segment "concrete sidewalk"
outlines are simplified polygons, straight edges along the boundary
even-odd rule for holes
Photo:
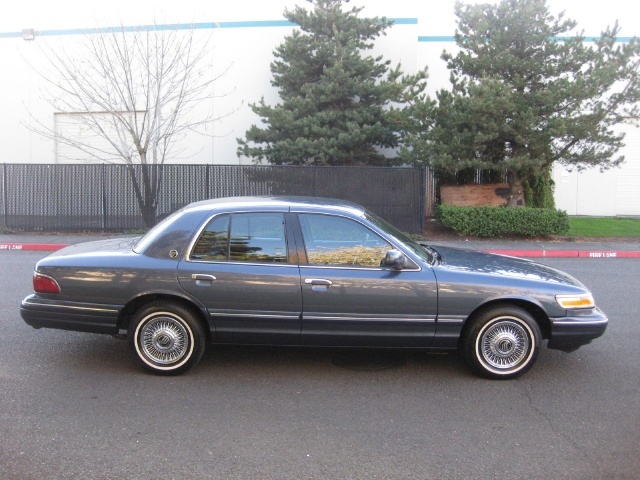
[[[496,239],[457,239],[427,240],[430,244],[456,247],[514,256],[532,258],[590,258],[594,259],[615,258],[640,258],[640,241],[627,242],[606,240],[576,241],[555,241]],[[8,250],[39,251],[48,252],[57,250],[67,245],[103,239],[122,237],[122,235],[94,234],[79,235],[51,234],[2,234],[0,238],[0,250]]]

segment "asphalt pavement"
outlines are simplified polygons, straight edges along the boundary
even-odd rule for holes
[[[509,381],[489,381],[472,375],[459,353],[433,355],[420,351],[295,348],[220,345],[208,347],[201,362],[183,376],[161,377],[144,373],[130,360],[127,342],[112,337],[50,329],[33,330],[19,317],[19,301],[31,292],[31,271],[44,252],[0,251],[0,269],[6,279],[0,290],[2,345],[0,352],[0,480],[69,480],[224,479],[465,480],[555,480],[638,479],[640,470],[640,328],[635,301],[640,275],[640,259],[589,260],[548,258],[542,262],[571,274],[590,288],[603,311],[609,316],[610,325],[602,337],[570,354],[542,347],[536,365],[523,377]]]
[[[607,239],[594,239],[571,241],[567,240],[525,239],[498,238],[484,239],[456,237],[443,239],[434,239],[430,241],[427,236],[427,241],[434,245],[450,246],[528,258],[590,258],[594,259],[617,258],[640,258],[640,241],[627,241]],[[68,245],[102,239],[118,237],[120,235],[98,234],[84,234],[80,235],[66,234],[0,234],[0,250],[51,251],[55,251]]]

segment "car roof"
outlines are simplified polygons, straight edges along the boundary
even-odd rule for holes
[[[188,210],[214,210],[227,211],[246,208],[257,208],[261,209],[276,208],[281,209],[285,208],[291,211],[315,211],[320,210],[324,211],[347,212],[360,216],[365,213],[364,207],[348,201],[336,199],[328,198],[304,196],[243,196],[241,197],[231,197],[212,199],[196,202],[188,205],[183,209]]]

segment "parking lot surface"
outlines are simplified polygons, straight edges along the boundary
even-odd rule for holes
[[[106,336],[50,330],[33,330],[19,316],[19,301],[31,291],[31,271],[44,253],[17,251],[0,255],[3,287],[0,293],[2,344],[0,355],[0,479],[144,479],[155,477],[182,479],[218,478],[231,479],[427,479],[494,478],[566,479],[637,478],[640,467],[640,328],[635,301],[640,277],[640,259],[540,259],[545,263],[573,274],[591,288],[599,306],[610,316],[610,326],[603,337],[571,354],[542,349],[537,365],[522,378],[511,381],[486,381],[471,374],[459,354],[431,355],[419,352],[284,348],[211,347],[199,365],[183,376],[163,378],[144,373],[132,365],[125,342]]]

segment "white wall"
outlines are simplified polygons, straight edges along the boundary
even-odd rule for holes
[[[640,129],[631,125],[622,125],[617,128],[626,134],[625,141],[626,145],[619,153],[625,157],[625,161],[621,166],[602,173],[599,168],[593,168],[582,171],[572,170],[558,164],[553,168],[553,178],[556,184],[555,189],[556,207],[567,211],[569,215],[614,216],[640,216]]]
[[[80,37],[77,30],[85,28],[127,25],[218,22],[226,28],[212,28],[215,75],[229,68],[228,73],[214,84],[216,97],[205,107],[221,114],[234,113],[207,126],[207,136],[193,135],[184,139],[185,151],[173,162],[230,164],[249,161],[236,158],[237,138],[243,136],[247,128],[260,120],[248,106],[262,97],[270,104],[278,103],[277,91],[270,85],[271,76],[269,67],[274,49],[294,27],[288,26],[247,26],[252,21],[281,21],[284,8],[308,4],[303,0],[236,0],[232,2],[189,0],[111,0],[107,2],[79,2],[72,0],[33,0],[29,2],[15,2],[0,15],[0,55],[3,65],[0,83],[0,163],[52,163],[56,161],[53,143],[33,133],[25,126],[32,122],[31,115],[53,126],[54,111],[46,102],[45,82],[37,75],[45,63],[40,57],[39,43],[46,41],[59,44],[61,48],[71,48]],[[454,50],[455,21],[452,0],[433,2],[417,0],[353,0],[345,6],[363,5],[363,15],[403,19],[409,20],[396,25],[380,38],[373,53],[383,55],[394,63],[400,62],[405,72],[412,73],[427,65],[430,71],[429,92],[449,86],[449,74],[440,56],[443,49]],[[573,214],[620,215],[640,215],[639,144],[636,131],[630,129],[627,137],[637,139],[624,150],[628,162],[621,168],[602,174],[598,170],[583,173],[565,172],[558,166],[555,171],[557,205]],[[640,34],[640,3],[626,0],[609,0],[604,9],[601,0],[548,0],[553,14],[565,10],[568,16],[577,20],[579,27],[588,36],[597,36],[604,27],[620,20],[622,38]],[[36,29],[36,40],[28,42],[22,39],[21,30],[27,28]]]
[[[46,64],[39,45],[46,42],[56,48],[67,49],[83,38],[79,30],[86,28],[125,25],[141,25],[157,23],[215,23],[223,27],[211,29],[214,64],[213,76],[228,70],[214,85],[214,99],[205,108],[212,108],[216,115],[225,117],[207,126],[206,135],[192,135],[184,140],[185,151],[170,161],[177,163],[206,163],[229,164],[242,162],[236,156],[237,138],[243,136],[250,125],[261,121],[248,106],[263,97],[270,105],[279,102],[277,92],[271,85],[270,63],[273,59],[273,51],[295,27],[285,26],[250,26],[253,21],[266,22],[283,21],[283,9],[306,3],[287,0],[243,0],[232,2],[205,2],[188,0],[180,2],[158,1],[141,1],[133,2],[118,0],[100,4],[91,2],[77,3],[62,0],[57,2],[35,1],[28,6],[19,4],[0,18],[0,58],[10,66],[0,78],[0,140],[4,148],[0,153],[0,163],[39,163],[70,162],[74,160],[56,158],[53,141],[42,138],[27,128],[36,119],[53,126],[54,111],[45,100],[49,95],[45,81],[39,75]],[[418,25],[411,13],[415,10],[415,2],[400,0],[392,4],[379,0],[348,3],[347,8],[367,3],[364,14],[410,20],[393,27],[377,43],[372,55],[380,54],[401,65],[405,72],[416,72]],[[36,29],[36,40],[24,41],[21,34],[23,28]]]

